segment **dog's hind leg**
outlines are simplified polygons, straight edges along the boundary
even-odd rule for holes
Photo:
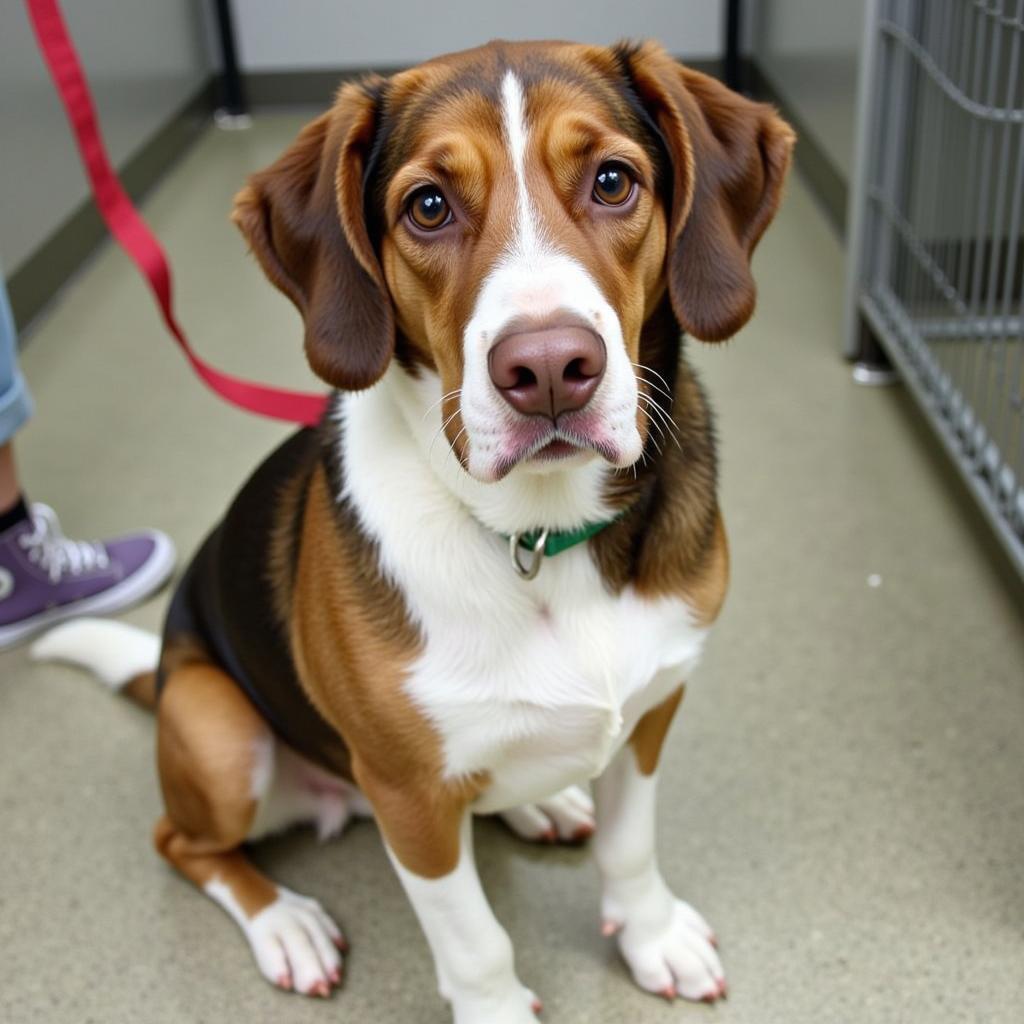
[[[168,677],[158,705],[158,763],[166,813],[156,825],[154,840],[159,853],[221,906],[243,930],[262,974],[276,986],[325,997],[341,979],[343,938],[340,931],[316,901],[298,895],[270,881],[249,860],[240,847],[251,835],[261,802],[273,786],[277,742],[260,715],[229,677],[210,663],[194,662],[177,667]]]
[[[593,835],[595,828],[595,813],[593,801],[587,791],[579,786],[570,786],[535,804],[526,804],[501,812],[500,816],[507,826],[521,838],[533,842],[548,842],[579,843]]]

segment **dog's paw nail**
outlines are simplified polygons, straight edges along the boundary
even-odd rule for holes
[[[584,842],[593,836],[595,830],[593,826],[583,825],[576,828],[572,835],[572,842]]]
[[[312,985],[307,991],[307,995],[325,998],[329,996],[330,990],[330,986],[326,980],[319,980]]]
[[[708,937],[708,941],[713,948],[717,950],[719,947],[719,941],[717,935],[712,932]]]
[[[536,1014],[540,1014],[543,1010],[543,1004],[540,999],[535,997],[531,1003],[531,1007],[532,1011]]]
[[[719,983],[718,994],[720,998],[727,1000],[729,995],[728,984],[723,978]]]
[[[621,926],[617,923],[607,920],[602,922],[601,933],[603,937],[610,937],[615,935],[620,930]]]
[[[342,977],[342,972],[341,968],[335,968],[331,970],[329,977],[332,985],[339,985]]]
[[[350,948],[348,942],[344,936],[339,935],[338,937],[332,939],[335,946],[343,953],[348,953]]]
[[[276,985],[283,990],[290,991],[293,987],[292,979],[290,975],[286,974],[280,974],[276,981]]]
[[[670,985],[660,990],[659,994],[668,1001],[671,1002],[675,1000],[677,996],[677,992],[674,985]]]

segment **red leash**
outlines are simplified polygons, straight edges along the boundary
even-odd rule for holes
[[[192,349],[173,313],[171,273],[164,251],[128,197],[112,167],[100,131],[90,90],[57,0],[26,0],[27,9],[40,47],[69,120],[91,186],[95,203],[111,234],[148,281],[166,325],[199,377],[218,395],[243,409],[276,419],[312,425],[319,421],[327,405],[327,396],[280,389],[235,378],[205,363]]]

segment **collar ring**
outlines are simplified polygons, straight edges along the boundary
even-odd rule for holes
[[[532,542],[524,541],[524,532],[512,533],[509,539],[509,552],[513,568],[522,579],[528,581],[533,580],[539,573],[544,555],[544,551],[548,536],[548,529],[543,529],[537,533]],[[524,549],[528,553],[529,559],[525,564],[520,558],[520,549]]]

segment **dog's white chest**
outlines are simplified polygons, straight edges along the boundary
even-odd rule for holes
[[[447,770],[452,777],[482,770],[491,779],[477,810],[493,811],[545,796],[569,784],[598,775],[627,738],[640,717],[682,684],[698,660],[706,630],[695,626],[688,608],[679,600],[645,601],[629,589],[617,596],[607,593],[585,547],[577,548],[547,560],[540,576],[528,584],[517,579],[497,551],[493,575],[506,574],[467,605],[465,617],[432,616],[426,631],[427,647],[408,682],[408,693],[429,716],[444,741]]]

